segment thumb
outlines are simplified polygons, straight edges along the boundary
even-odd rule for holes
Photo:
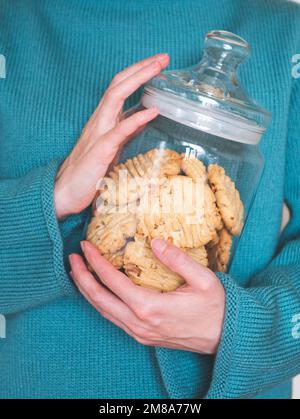
[[[151,243],[152,250],[155,256],[165,265],[174,272],[178,274],[183,278],[184,278],[189,285],[199,288],[204,289],[210,288],[217,278],[213,272],[207,268],[201,265],[194,260],[183,251],[167,241],[159,239],[153,239]]]

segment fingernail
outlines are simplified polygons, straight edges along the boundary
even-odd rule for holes
[[[155,69],[161,69],[161,60],[159,60],[158,57],[155,61],[150,64],[149,65],[150,68],[148,68],[152,70],[153,69],[157,70]]]
[[[166,53],[162,53],[158,55],[157,58],[159,61],[163,61],[163,62],[169,59],[169,55]]]
[[[149,108],[148,110],[150,114],[155,114],[159,113],[159,111],[157,107],[151,107],[153,108]]]
[[[70,264],[72,265],[73,261],[73,259],[74,255],[72,254],[71,254],[68,256]]]
[[[80,244],[82,251],[85,252],[85,245],[84,241],[81,241]]]
[[[151,245],[152,249],[160,253],[164,251],[168,245],[169,244],[165,241],[160,239],[154,239],[151,241]]]

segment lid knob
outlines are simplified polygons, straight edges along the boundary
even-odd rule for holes
[[[205,61],[209,60],[211,66],[215,67],[216,69],[228,71],[231,68],[235,68],[250,55],[250,48],[248,43],[241,37],[233,33],[221,30],[215,30],[207,33],[205,38],[204,55],[203,57]],[[201,65],[204,64],[202,59]]]
[[[250,144],[256,144],[270,121],[270,113],[258,105],[254,100],[250,98],[240,84],[237,77],[237,68],[250,54],[249,44],[241,37],[227,31],[219,30],[214,30],[206,34],[203,55],[201,61],[194,66],[182,69],[166,71],[152,79],[145,87],[142,103],[146,107],[157,106],[161,115],[202,131],[235,141]]]

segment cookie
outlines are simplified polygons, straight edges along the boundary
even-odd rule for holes
[[[215,237],[208,243],[207,242],[206,248],[208,249],[216,245],[219,241],[219,235],[216,233]]]
[[[203,162],[194,157],[190,157],[184,156],[181,163],[181,168],[185,175],[190,177],[194,180],[201,178],[201,180],[204,176],[205,180],[207,178],[207,174],[206,167],[203,163]]]
[[[187,249],[181,249],[183,250],[192,258],[198,263],[206,267],[208,266],[208,259],[207,252],[205,248],[205,246],[200,246],[202,247]]]
[[[160,263],[152,254],[150,243],[153,238],[161,238],[171,242],[184,251],[203,266],[208,266],[213,270],[226,272],[229,261],[233,235],[239,234],[243,226],[243,205],[234,183],[220,166],[213,164],[206,168],[202,162],[194,157],[181,156],[175,151],[163,149],[152,149],[114,167],[100,187],[100,201],[88,228],[87,239],[96,245],[101,254],[118,269],[124,268],[130,278],[137,284],[161,291],[172,291],[184,283],[183,279]],[[126,170],[127,183],[122,183],[122,170]]]
[[[128,238],[133,238],[136,232],[137,224],[136,217],[132,214],[127,213],[123,214],[117,213],[101,215],[93,217],[88,227],[87,236],[87,240],[94,244],[98,249],[102,255],[114,255],[124,247]]]
[[[182,156],[177,153],[176,151],[168,149],[152,149],[145,154],[146,158],[150,159],[153,163],[152,170],[153,174],[159,176],[174,176],[180,174],[181,166]]]
[[[203,162],[192,156],[193,157],[184,157],[181,166],[182,170],[187,176],[191,177],[194,181],[199,182],[204,182],[205,186],[205,197],[204,201],[206,209],[205,211],[207,215],[210,219],[211,223],[210,223],[215,229],[220,230],[223,226],[222,220],[218,209],[216,204],[216,200],[214,194],[211,189],[207,183],[207,172],[206,167]]]
[[[224,168],[216,164],[212,164],[208,166],[208,175],[209,183],[216,197],[216,202],[225,226],[232,235],[239,235],[243,227],[244,209],[239,193],[230,177],[225,174]]]
[[[119,176],[119,172],[122,170],[128,172],[128,176],[132,178],[144,177],[145,178],[153,177],[170,176],[179,174],[181,169],[181,163],[182,157],[175,151],[167,149],[152,149],[144,154],[140,154],[114,167],[112,171],[109,173],[109,177],[115,180],[117,180]]]
[[[215,197],[209,186],[204,178],[195,181],[187,176],[176,176],[167,178],[166,182],[161,186],[155,197],[153,207],[149,207],[147,211],[143,212],[138,215],[138,222],[137,231],[150,240],[154,238],[159,238],[171,241],[175,245],[182,248],[191,248],[203,246],[213,239],[216,234],[216,229],[222,228],[222,221],[216,203]]]
[[[204,190],[204,211],[206,215],[207,222],[209,225],[211,230],[221,230],[223,227],[223,223],[220,212],[218,208],[216,199],[215,195],[210,187],[207,183],[205,183]],[[214,238],[215,234],[213,234]]]
[[[175,151],[167,149],[152,149],[144,154],[140,154],[125,162],[115,166],[103,180],[99,186],[99,196],[97,206],[102,209],[106,206],[112,206],[124,205],[137,201],[143,194],[150,180],[165,176],[171,176],[179,174],[181,167],[181,163],[182,157]]]
[[[115,268],[120,269],[123,267],[123,261],[125,248],[124,248],[114,253],[107,253],[102,255],[115,267]]]
[[[208,263],[210,268],[215,271],[222,272],[226,272],[227,270],[230,257],[230,253],[232,245],[232,237],[230,233],[224,227],[219,234],[218,240],[215,244],[207,246]]]
[[[124,257],[124,265],[125,271],[128,276],[135,284],[161,292],[170,292],[176,290],[177,288],[185,283],[184,279],[170,270],[164,265],[154,256],[150,247],[143,238],[136,237],[135,241],[129,242],[126,247]],[[187,253],[191,251],[190,256],[197,260],[207,264],[206,252],[204,246],[203,248],[188,250]]]
[[[100,213],[106,213],[112,209],[128,205],[133,205],[140,197],[142,193],[143,187],[143,178],[128,178],[126,173],[124,178],[123,176],[116,181],[108,177],[103,178],[102,182],[99,186],[99,192],[97,198],[96,207]]]

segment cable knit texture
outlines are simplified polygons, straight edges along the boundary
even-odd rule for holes
[[[246,398],[290,398],[291,380],[300,370],[300,340],[292,336],[293,316],[300,314],[300,78],[292,78],[293,55],[300,54],[299,32],[300,24],[299,6],[291,2],[270,0],[239,1],[235,0],[72,0],[29,0],[21,2],[0,0],[0,53],[6,57],[6,79],[0,79],[0,309],[7,319],[7,339],[0,339],[0,398],[60,397],[67,398],[97,397]],[[76,291],[68,275],[66,256],[76,249],[83,232],[85,213],[60,223],[56,221],[53,205],[53,187],[57,168],[73,147],[82,129],[114,74],[131,63],[158,52],[168,52],[172,58],[170,68],[185,67],[199,61],[205,33],[213,29],[231,30],[247,39],[252,47],[252,57],[240,70],[240,80],[250,94],[273,113],[272,122],[261,142],[261,148],[266,160],[266,167],[230,272],[219,276],[226,291],[226,313],[221,343],[216,357],[140,345],[122,331],[101,317]],[[291,219],[283,233],[279,235],[283,200],[291,209]],[[134,104],[139,96],[140,91],[129,99],[127,106]]]

